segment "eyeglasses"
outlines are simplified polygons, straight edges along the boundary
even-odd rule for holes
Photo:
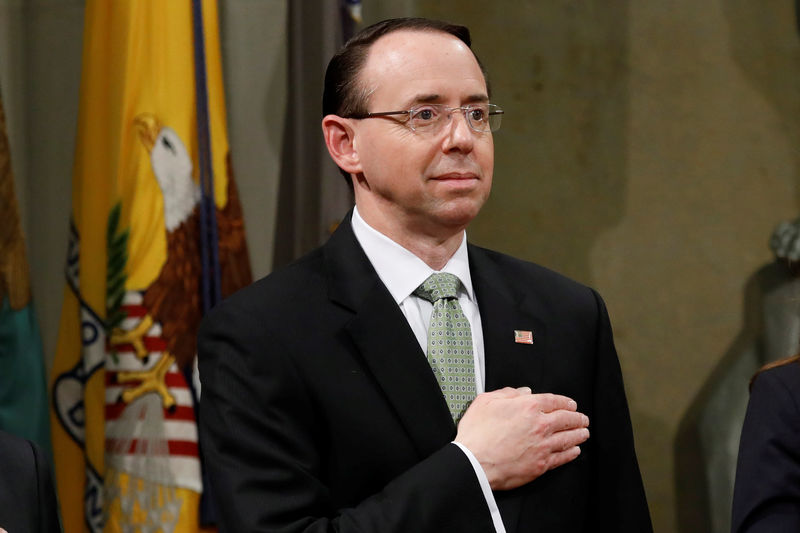
[[[362,119],[400,115],[407,115],[405,123],[412,131],[436,134],[440,132],[446,124],[450,122],[451,114],[456,111],[462,112],[468,125],[472,130],[483,133],[491,131],[493,132],[499,129],[504,112],[498,105],[483,103],[478,103],[454,108],[441,104],[427,104],[419,105],[405,111],[394,111],[367,113],[359,116],[349,117],[356,119]]]

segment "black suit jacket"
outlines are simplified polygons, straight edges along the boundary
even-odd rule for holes
[[[431,369],[404,316],[377,275],[354,236],[348,217],[325,246],[227,299],[205,319],[200,329],[199,355],[202,390],[200,406],[201,445],[222,517],[222,532],[312,532],[333,531],[366,533],[491,532],[494,526],[469,459],[451,442],[457,432]],[[471,273],[483,324],[487,392],[506,386],[529,386],[535,391],[569,395],[590,418],[591,435],[578,458],[515,490],[495,493],[508,532],[584,532],[601,530],[642,533],[652,529],[635,454],[627,404],[606,310],[598,294],[547,269],[470,245],[469,254]],[[514,330],[532,330],[533,345],[514,343]]]
[[[750,397],[741,436],[733,499],[732,528],[733,533],[779,533],[800,531],[800,363],[791,363],[762,372],[755,380]]]
[[[54,486],[52,480],[50,467],[45,455],[37,445],[25,439],[0,431],[0,526],[10,533],[59,533],[60,529]]]

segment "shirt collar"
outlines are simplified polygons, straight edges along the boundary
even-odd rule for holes
[[[411,252],[367,224],[360,216],[357,207],[353,209],[352,228],[356,238],[382,281],[398,305],[404,300],[432,274],[436,272]],[[448,272],[459,278],[469,299],[474,301],[474,296],[470,273],[467,247],[466,232],[463,232],[462,243],[440,272]]]

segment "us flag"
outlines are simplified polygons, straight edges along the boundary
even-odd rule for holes
[[[532,344],[533,342],[533,335],[531,331],[518,330],[514,330],[515,343]]]

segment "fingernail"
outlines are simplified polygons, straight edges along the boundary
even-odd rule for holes
[[[589,420],[588,416],[584,415],[583,416],[583,425],[588,426],[589,424]]]
[[[530,387],[524,386],[523,387],[519,387],[518,386],[517,391],[524,394],[530,394],[532,393],[532,389]]]
[[[570,409],[575,410],[577,409],[577,404],[574,400],[570,400],[569,404],[570,408]]]

